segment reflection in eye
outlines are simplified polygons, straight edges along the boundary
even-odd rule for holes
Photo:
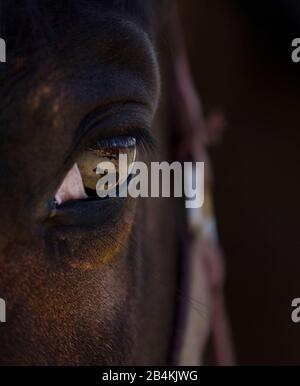
[[[117,185],[120,187],[124,181],[126,181],[132,169],[136,154],[136,143],[135,138],[129,137],[115,137],[115,138],[99,141],[94,145],[91,146],[83,152],[77,162],[82,178],[86,194],[91,197],[96,196],[96,186],[97,182],[101,176],[99,174],[99,167],[97,170],[97,165],[102,162],[107,164],[108,161],[114,166],[114,170],[110,171],[112,172],[116,171],[116,184],[111,186],[106,186],[105,189],[112,189]],[[127,166],[119,162],[119,154],[123,154],[127,155]],[[120,169],[125,166],[125,170]],[[106,173],[110,173],[109,169]]]
[[[55,199],[58,204],[75,199],[82,199],[90,197],[98,197],[96,190],[96,186],[98,181],[101,176],[99,173],[99,163],[112,163],[116,172],[116,183],[111,186],[104,186],[105,190],[115,188],[120,189],[122,185],[129,177],[133,167],[136,156],[136,140],[132,137],[122,136],[124,137],[114,137],[99,141],[85,149],[77,159],[75,164],[65,178],[58,191],[55,196]],[[127,156],[127,168],[123,163],[119,163],[119,154],[123,154]],[[107,169],[106,173],[111,173]]]

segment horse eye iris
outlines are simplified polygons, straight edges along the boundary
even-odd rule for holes
[[[100,177],[97,167],[100,163],[108,161],[113,164],[117,175],[116,184],[105,188],[114,188],[118,185],[121,186],[124,181],[126,181],[132,169],[136,156],[136,140],[132,137],[117,137],[100,141],[88,147],[77,160],[77,164],[82,178],[84,188],[86,193],[89,197],[93,197],[97,196],[96,189],[96,185]],[[119,154],[123,154],[127,156],[127,168],[122,162],[119,163]],[[108,169],[106,173],[110,172]]]
[[[113,188],[120,189],[122,183],[126,181],[130,175],[136,158],[136,141],[134,137],[116,137],[96,142],[83,151],[65,177],[61,185],[55,195],[55,202],[59,205],[65,202],[73,200],[84,199],[91,197],[98,197],[96,190],[97,183],[101,175],[99,175],[99,164],[103,162],[106,165],[114,166],[114,171],[116,174],[115,184],[111,186],[103,186],[106,192]],[[127,163],[119,162],[119,155],[126,156]],[[104,172],[110,174],[110,168]]]

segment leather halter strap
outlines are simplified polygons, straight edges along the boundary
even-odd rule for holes
[[[216,365],[234,365],[234,357],[231,336],[224,301],[223,289],[224,277],[224,263],[222,253],[218,241],[211,195],[212,174],[209,159],[205,147],[208,141],[208,129],[203,116],[201,102],[194,85],[189,66],[179,19],[175,1],[170,6],[168,21],[168,30],[172,52],[172,86],[173,110],[176,114],[177,123],[176,131],[177,141],[176,158],[181,161],[205,161],[205,195],[204,206],[199,209],[188,209],[186,215],[186,228],[183,232],[183,247],[182,256],[184,263],[183,293],[179,296],[182,300],[179,306],[179,324],[177,328],[181,333],[177,337],[175,359],[176,364],[185,365],[197,365],[203,363],[203,355],[210,339],[214,355],[214,361]]]

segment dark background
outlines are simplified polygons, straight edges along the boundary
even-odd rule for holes
[[[206,115],[216,109],[223,112],[227,123],[221,142],[209,148],[215,176],[214,192],[219,234],[226,260],[226,298],[236,351],[238,364],[300,364],[300,324],[294,324],[291,320],[291,300],[300,296],[300,242],[299,227],[300,213],[298,200],[300,196],[299,169],[300,133],[299,128],[300,76],[300,65],[291,61],[291,41],[300,35],[299,6],[296,1],[241,2],[230,0],[179,0],[178,4],[185,33],[189,57],[195,82],[200,94]]]

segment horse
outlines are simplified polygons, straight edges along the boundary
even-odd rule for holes
[[[178,363],[180,345],[182,304],[189,302],[183,288],[182,271],[188,260],[184,251],[185,217],[182,199],[120,198],[101,199],[92,194],[87,197],[78,186],[81,169],[74,165],[84,165],[94,148],[105,141],[125,146],[120,138],[134,139],[138,158],[146,162],[174,159],[179,136],[171,127],[175,114],[170,114],[168,99],[171,48],[162,35],[171,3],[146,0],[136,0],[40,2],[32,0],[12,1],[1,0],[1,34],[6,43],[6,63],[0,63],[0,114],[1,146],[0,155],[0,239],[0,296],[6,301],[6,323],[0,323],[0,365],[162,365]],[[186,140],[183,153],[189,158]]]

